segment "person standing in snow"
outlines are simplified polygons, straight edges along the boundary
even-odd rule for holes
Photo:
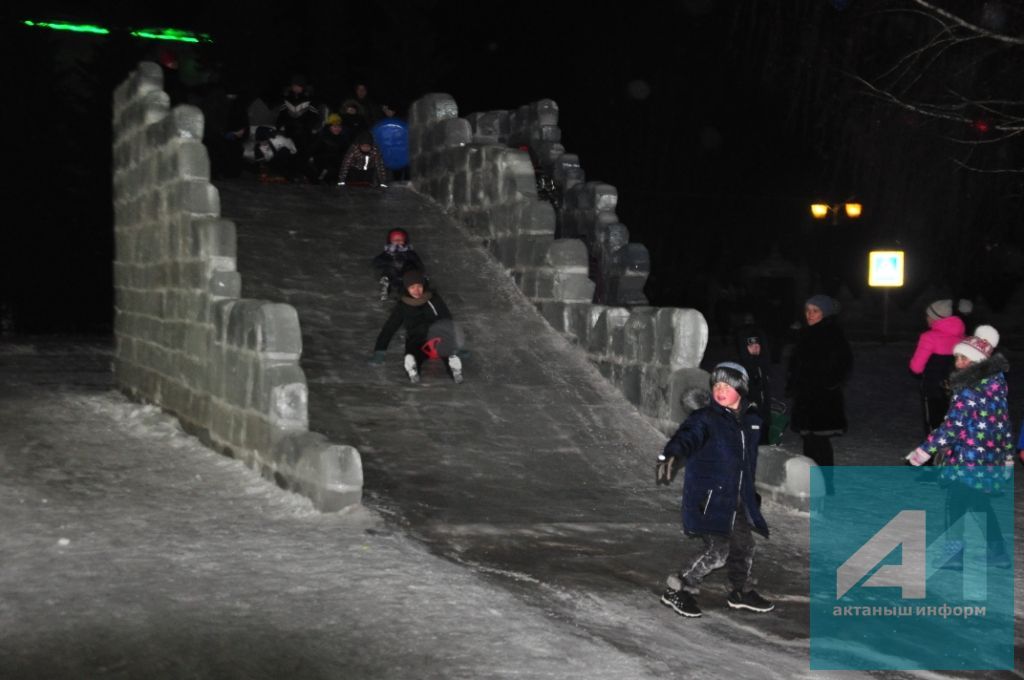
[[[1008,389],[1005,375],[1010,365],[1003,355],[994,351],[999,342],[999,333],[993,326],[981,325],[973,333],[954,346],[955,370],[949,378],[952,395],[944,419],[906,459],[911,465],[920,466],[932,459],[941,467],[940,478],[947,483],[947,526],[963,528],[956,520],[969,511],[986,514],[987,520],[986,535],[992,557],[1002,566],[1009,566],[1009,560],[989,498],[993,494],[1013,491],[1011,474],[993,475],[993,468],[1001,468],[1008,474],[1014,464],[1014,441],[1008,406]],[[962,561],[962,541],[953,539],[946,546],[953,556]]]
[[[837,302],[827,295],[814,295],[806,301],[804,310],[806,325],[801,328],[788,368],[786,394],[793,397],[790,428],[802,436],[803,442],[803,454],[821,466],[827,495],[833,493],[831,468],[834,464],[834,454],[830,437],[845,434],[847,427],[843,388],[852,368],[852,351],[836,318]]]
[[[953,347],[965,338],[965,328],[963,320],[954,314],[953,301],[948,299],[934,301],[926,309],[926,320],[929,328],[920,335],[917,345],[908,367],[912,373],[921,377],[921,394],[924,432],[925,436],[940,425],[944,419],[949,399],[948,379],[954,366]]]
[[[716,365],[710,376],[711,403],[691,413],[668,442],[658,458],[656,476],[659,483],[669,483],[674,477],[678,465],[685,461],[682,513],[684,533],[703,541],[703,550],[692,562],[685,564],[678,574],[669,577],[669,586],[660,601],[684,617],[698,617],[703,615],[696,598],[704,578],[714,570],[726,566],[732,590],[727,597],[728,607],[759,612],[772,611],[774,604],[749,588],[755,548],[752,530],[768,538],[769,529],[760,509],[760,499],[755,490],[755,476],[762,421],[747,400],[748,375],[740,364],[725,362]]]
[[[411,383],[419,383],[419,369],[425,359],[432,358],[443,358],[447,360],[447,368],[454,382],[460,384],[463,380],[461,359],[456,354],[454,332],[443,333],[439,331],[451,325],[451,314],[438,292],[427,289],[423,273],[418,270],[408,270],[403,274],[402,279],[405,291],[379,333],[370,363],[378,365],[383,363],[388,345],[399,328],[404,328],[406,336],[405,341],[404,367]]]
[[[739,363],[744,367],[749,377],[749,398],[766,425],[762,429],[761,444],[767,444],[771,414],[770,368],[769,351],[763,330],[755,324],[753,316],[748,314],[736,335],[736,348]]]
[[[1009,369],[1009,363],[1001,353],[993,353],[999,341],[999,333],[993,326],[982,325],[971,335],[955,345],[952,351],[955,359],[955,370],[949,379],[952,394],[942,423],[931,432],[923,443],[905,458],[913,465],[922,465],[930,458],[941,456],[940,465],[947,466],[964,466],[967,471],[980,466],[1000,466],[1013,465],[1014,441],[1008,406],[1008,390],[1005,374]]]

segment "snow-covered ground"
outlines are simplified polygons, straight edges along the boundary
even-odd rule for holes
[[[776,612],[764,616],[728,610],[724,576],[712,575],[700,600],[707,614],[699,621],[681,619],[657,601],[664,579],[695,546],[679,537],[678,488],[654,487],[651,463],[663,440],[569,345],[553,335],[492,264],[464,243],[455,227],[409,192],[343,193],[322,187],[224,187],[225,213],[238,221],[244,294],[292,302],[302,317],[312,428],[361,449],[367,480],[365,508],[338,515],[318,515],[303,498],[283,492],[237,463],[203,448],[160,411],[128,401],[110,387],[109,346],[99,341],[22,339],[0,344],[0,506],[6,525],[0,541],[0,668],[2,677],[307,678],[613,678],[695,677],[824,678],[856,675],[808,671],[807,516],[773,504],[765,508],[773,539],[759,543],[757,590],[779,602]],[[374,281],[364,266],[390,225],[409,227],[449,304],[466,325],[473,351],[465,384],[455,387],[439,372],[415,388],[403,382],[395,349],[382,370],[365,365],[384,311],[373,302]],[[918,442],[916,388],[904,368],[911,346],[857,343],[855,375],[848,391],[851,432],[835,446],[840,464],[893,464]],[[886,677],[928,677],[929,673],[887,673]],[[1024,647],[1018,629],[1017,668]],[[712,346],[709,363],[724,352]]]

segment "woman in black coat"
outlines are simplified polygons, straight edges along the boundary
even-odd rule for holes
[[[845,433],[847,429],[843,391],[843,387],[852,368],[852,351],[835,316],[837,305],[833,299],[824,295],[814,295],[805,304],[805,326],[801,329],[788,369],[786,393],[793,398],[791,417],[791,429],[803,437],[803,453],[822,467],[834,466],[834,454],[830,438]],[[831,470],[822,470],[828,495],[832,493]]]

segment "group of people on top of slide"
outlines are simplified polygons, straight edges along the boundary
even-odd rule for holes
[[[204,143],[209,151],[212,178],[238,177],[246,169],[254,171],[262,182],[369,186],[386,188],[390,182],[407,179],[407,127],[393,104],[373,102],[366,82],[355,82],[350,95],[335,103],[328,103],[315,96],[315,90],[303,74],[295,73],[280,92],[244,100],[227,92],[214,68],[204,84],[186,88],[177,76],[180,67],[174,59],[160,57],[165,74],[165,83],[174,104],[187,103],[197,105],[204,113]]]
[[[260,178],[269,181],[303,182],[344,185],[352,183],[385,188],[402,168],[388,168],[374,134],[379,121],[386,119],[397,125],[396,110],[389,105],[379,106],[369,98],[367,85],[360,83],[355,84],[354,95],[335,107],[325,105],[313,98],[313,91],[302,75],[294,75],[280,100],[273,108],[260,99],[250,103],[247,113],[248,126],[229,132],[228,141],[233,137],[239,141],[241,156],[259,169]],[[240,149],[235,146],[230,150],[237,155]],[[271,116],[265,116],[265,109],[270,109]]]

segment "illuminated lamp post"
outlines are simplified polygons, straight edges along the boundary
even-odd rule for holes
[[[833,225],[838,225],[840,214],[845,214],[848,219],[857,219],[862,215],[863,205],[857,202],[850,201],[840,204],[814,203],[810,205],[811,214],[816,219],[822,220],[827,218],[831,215]]]
[[[810,241],[814,244],[815,251],[812,256],[813,260],[812,271],[819,284],[824,284],[827,277],[842,282],[841,272],[846,270],[837,266],[837,258],[844,256],[843,245],[851,240],[850,233],[834,233],[828,230],[815,229]],[[813,219],[822,222],[828,220],[833,227],[839,228],[841,218],[856,220],[860,218],[863,212],[863,205],[849,198],[846,202],[838,203],[815,202],[809,205]]]

